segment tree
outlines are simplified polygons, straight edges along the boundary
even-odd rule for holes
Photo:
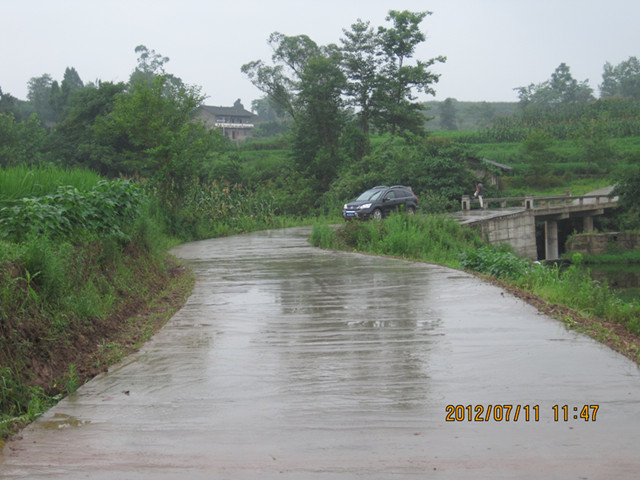
[[[590,173],[597,170],[593,167],[603,168],[607,163],[611,163],[615,155],[607,130],[608,117],[606,113],[597,118],[592,118],[584,117],[581,122],[581,126],[578,134],[577,143],[582,155],[583,159],[587,164],[587,167]]]
[[[234,102],[233,107],[239,109],[244,109],[244,107],[240,98],[239,98]]]
[[[76,90],[75,94],[71,97],[67,105],[68,111],[63,120],[58,123],[53,131],[50,147],[54,156],[62,164],[68,166],[83,166],[108,176],[117,176],[122,170],[120,164],[121,159],[108,144],[104,138],[99,138],[98,132],[94,127],[95,123],[100,123],[112,110],[117,96],[123,94],[127,87],[125,83],[98,82],[96,86],[91,84],[84,88]]]
[[[274,65],[270,66],[259,60],[243,65],[242,70],[249,78],[255,86],[266,94],[268,99],[294,119],[293,136],[293,156],[297,171],[317,183],[310,188],[325,189],[336,174],[339,161],[339,140],[344,122],[344,110],[341,95],[345,86],[344,76],[340,68],[340,52],[334,45],[319,46],[305,35],[291,37],[275,32],[269,36],[269,43],[273,51],[272,60]]]
[[[23,102],[14,97],[10,94],[2,91],[0,87],[0,114],[12,115],[16,121],[21,121],[26,120],[28,116],[22,107]]]
[[[268,66],[261,60],[250,62],[241,67],[241,71],[248,76],[251,82],[268,97],[271,101],[295,120],[297,112],[296,98],[300,90],[301,76],[309,60],[314,57],[322,55],[322,49],[306,35],[300,35],[292,37],[286,36],[278,32],[274,32],[269,37],[268,42],[273,51],[272,58],[273,66]]]
[[[640,226],[640,155],[636,154],[632,161],[617,174],[617,182],[613,190],[610,195],[619,197],[618,204],[619,208],[623,213],[621,216],[625,227],[630,230],[635,229],[637,230]]]
[[[424,121],[420,104],[415,101],[413,90],[430,94],[436,93],[431,85],[439,80],[439,75],[431,73],[428,69],[437,62],[445,62],[446,58],[442,56],[431,59],[425,62],[419,60],[413,65],[408,65],[408,60],[413,57],[417,45],[425,41],[426,37],[420,29],[420,22],[432,12],[416,12],[391,10],[385,20],[393,22],[392,28],[379,27],[377,32],[382,54],[382,66],[378,76],[376,90],[373,96],[374,112],[374,123],[380,131],[387,131],[394,135],[399,131],[409,131],[421,134]]]
[[[165,74],[164,66],[170,59],[159,54],[152,49],[151,50],[144,45],[138,45],[134,50],[138,55],[138,62],[137,66],[130,76],[129,80],[130,84],[137,84],[140,80],[150,83],[155,76]]]
[[[44,74],[39,77],[32,77],[28,83],[28,92],[27,97],[41,120],[46,124],[50,125],[55,122],[55,113],[51,103],[51,88],[53,80],[50,74]]]
[[[285,117],[285,113],[272,99],[267,96],[261,98],[252,100],[251,111],[255,113],[260,121],[268,121],[272,122]]]
[[[640,99],[640,62],[637,57],[632,56],[627,60],[622,62],[616,66],[611,65],[608,61],[604,66],[603,81],[600,87],[601,97],[611,97],[616,96]]]
[[[351,31],[343,30],[344,36],[341,40],[342,46],[342,66],[346,79],[345,94],[348,99],[348,104],[357,108],[358,123],[364,133],[368,136],[370,127],[372,97],[376,87],[380,62],[379,45],[375,31],[369,26],[369,22],[364,22],[359,19],[356,23],[351,26]]]
[[[468,114],[471,118],[473,122],[481,128],[483,128],[489,125],[496,115],[496,110],[493,104],[483,101],[484,102],[474,103],[468,106],[466,110]]]
[[[522,144],[521,149],[522,153],[530,167],[530,173],[532,174],[534,184],[538,186],[542,186],[543,180],[548,171],[548,167],[551,159],[551,155],[550,150],[553,145],[553,140],[550,135],[542,130],[535,130],[528,136]]]
[[[586,103],[594,100],[592,88],[588,84],[588,79],[580,82],[574,79],[571,74],[570,69],[565,63],[561,63],[552,74],[550,79],[539,84],[531,84],[526,87],[516,87],[519,97],[521,106],[525,107],[531,104],[544,105]]]
[[[456,119],[456,110],[454,101],[452,98],[448,98],[440,105],[440,123],[442,128],[446,130],[458,130]]]
[[[145,79],[139,78],[126,94],[117,96],[112,110],[95,125],[101,139],[105,140],[115,147],[123,157],[124,161],[121,167],[125,173],[147,176],[157,172],[161,168],[168,147],[173,141],[176,134],[186,123],[190,122],[192,112],[198,107],[204,98],[197,89],[183,87],[175,91],[167,86],[169,81],[164,75],[153,77],[149,85]]]
[[[46,132],[39,121],[36,115],[32,115],[29,119],[23,122],[16,121],[13,114],[6,114],[0,113],[0,168],[24,164],[31,165],[35,165],[39,163],[43,156],[43,148],[46,137]]]
[[[331,57],[319,56],[310,59],[301,74],[300,92],[296,100],[298,113],[293,130],[294,134],[293,149],[294,159],[299,171],[317,182],[316,187],[321,191],[326,191],[330,183],[336,176],[341,159],[339,149],[339,142],[344,124],[344,112],[341,95],[344,84],[344,77],[337,62]]]
[[[346,80],[343,90],[347,105],[355,106],[359,125],[367,135],[372,123],[379,131],[395,133],[403,131],[421,132],[424,121],[421,104],[415,101],[414,92],[435,93],[431,85],[439,80],[439,75],[429,72],[429,67],[438,62],[445,62],[445,56],[411,63],[416,47],[427,38],[420,30],[420,23],[430,12],[391,11],[386,19],[392,23],[391,27],[379,27],[376,31],[360,19],[347,30],[343,30],[344,36],[341,40],[341,48],[331,45],[322,48],[305,35],[289,37],[276,32],[269,37],[269,42],[274,52],[272,56],[273,66],[259,60],[243,65],[242,70],[256,87],[265,93],[270,99],[295,120],[298,113],[296,99],[300,93],[301,75],[311,58],[322,56],[338,60]]]
[[[52,106],[56,114],[56,121],[62,120],[69,110],[73,95],[74,95],[85,86],[74,67],[66,68],[59,90],[58,87],[57,82],[53,82],[52,87],[51,100]]]

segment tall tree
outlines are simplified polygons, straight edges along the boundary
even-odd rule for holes
[[[343,30],[344,36],[341,40],[342,48],[342,64],[347,80],[345,91],[349,104],[357,108],[358,123],[365,135],[369,135],[371,112],[371,100],[376,87],[378,76],[378,70],[380,65],[379,44],[376,33],[369,23],[359,20],[351,26],[351,30]]]
[[[438,82],[440,75],[429,72],[429,68],[437,62],[445,62],[446,58],[441,56],[425,61],[417,60],[413,66],[407,62],[413,57],[416,47],[426,39],[425,35],[420,29],[420,25],[424,18],[433,12],[416,12],[391,10],[385,20],[392,22],[392,27],[378,27],[378,39],[381,48],[383,65],[378,76],[376,91],[373,97],[374,109],[374,123],[380,131],[389,131],[393,135],[402,130],[406,130],[418,133],[423,131],[424,118],[421,112],[421,105],[415,101],[414,91],[434,94],[433,84]]]
[[[279,105],[275,104],[275,102],[267,96],[263,96],[262,98],[254,99],[251,104],[251,111],[255,113],[260,121],[276,121],[277,119],[281,119],[285,117],[285,113]]]
[[[552,74],[549,80],[538,84],[531,84],[525,87],[518,87],[515,89],[518,93],[521,106],[525,107],[530,104],[547,105],[586,103],[594,100],[592,88],[588,84],[588,79],[580,82],[573,78],[569,68],[565,63],[561,63]]]
[[[331,181],[336,177],[340,162],[339,143],[344,124],[344,112],[341,95],[344,84],[344,77],[337,62],[330,57],[319,56],[310,59],[301,74],[300,93],[296,100],[298,115],[294,130],[294,159],[299,171],[316,180],[318,188],[322,191],[327,190]]]
[[[27,98],[31,103],[35,111],[43,122],[50,125],[55,121],[55,115],[54,110],[51,105],[51,88],[53,80],[50,74],[44,74],[39,77],[33,77],[29,80]]]
[[[521,152],[530,166],[530,174],[532,175],[533,183],[537,186],[542,186],[544,177],[549,173],[549,166],[551,158],[550,150],[553,145],[553,140],[551,136],[542,130],[535,130],[524,141],[521,146]]]
[[[275,31],[269,38],[269,43],[273,51],[271,66],[260,60],[243,65],[242,70],[256,87],[265,93],[270,100],[293,118],[295,124],[293,129],[294,159],[298,172],[319,182],[313,187],[322,190],[327,188],[328,184],[336,173],[339,161],[338,144],[343,124],[343,108],[341,96],[344,88],[344,77],[340,68],[340,53],[336,46],[319,46],[306,35],[289,37]]]
[[[170,59],[165,57],[144,45],[138,45],[134,50],[136,54],[138,54],[137,66],[130,76],[130,83],[134,84],[143,79],[148,83],[150,83],[154,76],[165,74],[164,66]]]
[[[601,97],[611,97],[616,96],[640,99],[640,62],[637,57],[632,56],[627,60],[622,62],[616,66],[611,65],[608,61],[604,66],[603,81],[600,87]]]
[[[86,87],[78,90],[69,100],[68,111],[63,120],[58,123],[52,134],[51,148],[54,156],[67,166],[82,166],[109,176],[116,176],[123,171],[120,165],[121,157],[117,155],[104,139],[99,137],[94,126],[112,111],[115,99],[126,91],[126,83],[97,82],[97,85],[90,84]]]
[[[72,102],[72,97],[81,89],[85,87],[77,71],[72,67],[66,67],[59,91],[55,92],[52,91],[51,99],[52,105],[56,113],[56,120],[59,121],[68,113]]]
[[[454,101],[452,98],[447,98],[440,106],[440,123],[442,128],[446,130],[458,130],[456,119],[456,109]]]
[[[300,35],[292,37],[284,35],[278,32],[274,32],[269,36],[268,43],[273,51],[272,58],[273,66],[269,66],[262,60],[253,61],[246,64],[241,67],[242,72],[248,76],[251,82],[269,98],[278,107],[295,119],[297,114],[296,98],[300,91],[301,78],[305,66],[311,58],[321,55],[322,49],[306,35]]]

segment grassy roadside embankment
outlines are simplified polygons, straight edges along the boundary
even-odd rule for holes
[[[621,301],[606,284],[593,281],[580,266],[581,256],[575,256],[574,260],[576,264],[566,269],[535,264],[512,253],[510,249],[487,245],[473,230],[463,228],[456,222],[443,216],[415,216],[393,215],[381,222],[350,222],[335,229],[328,226],[314,226],[310,241],[313,245],[324,248],[394,256],[444,265],[453,268],[460,268],[478,275],[517,296],[547,314],[563,322],[568,328],[577,330],[605,344],[640,364],[640,305]]]
[[[20,167],[0,171],[0,344],[0,438],[5,437],[33,419],[65,395],[70,393],[87,380],[137,348],[159,328],[185,300],[193,284],[192,274],[165,253],[164,237],[159,226],[149,213],[151,200],[137,184],[121,181],[108,182],[88,170],[30,169]]]

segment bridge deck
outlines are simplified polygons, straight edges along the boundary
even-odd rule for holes
[[[510,208],[504,208],[489,210],[467,210],[455,212],[451,214],[455,220],[456,220],[462,225],[467,225],[507,216],[521,214],[527,210],[523,207],[514,207]]]

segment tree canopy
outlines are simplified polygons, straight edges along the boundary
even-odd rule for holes
[[[616,66],[614,66],[608,62],[604,65],[603,80],[599,87],[602,97],[624,97],[636,99],[640,99],[640,62],[637,57],[632,56],[627,60],[622,62]]]
[[[340,96],[344,98],[343,107],[353,106],[360,128],[368,135],[372,123],[378,132],[389,132],[393,135],[406,131],[417,133],[421,131],[425,120],[420,103],[416,101],[415,92],[434,94],[433,85],[440,77],[428,70],[435,62],[445,62],[445,57],[409,62],[415,54],[416,47],[427,39],[420,27],[422,22],[431,12],[390,11],[385,19],[392,25],[372,28],[369,23],[358,19],[349,30],[344,29],[340,45],[319,46],[306,35],[290,37],[277,32],[271,34],[268,41],[273,51],[271,66],[262,60],[253,61],[243,65],[242,70],[256,87],[265,93],[272,102],[295,119],[300,112],[301,105],[296,99],[303,95],[309,96],[300,89],[308,83],[302,83],[302,75],[308,75],[308,67],[313,60],[321,57],[336,64],[336,68],[342,72],[344,81],[340,88]]]
[[[518,87],[515,89],[518,93],[521,105],[526,107],[531,104],[538,105],[545,105],[570,104],[583,103],[595,100],[592,89],[588,84],[588,79],[580,82],[573,78],[569,68],[565,63],[561,63],[552,74],[549,80],[543,82],[538,84],[531,84],[525,87]]]
[[[430,72],[428,68],[438,61],[445,61],[444,57],[422,61],[411,62],[417,46],[427,38],[420,28],[421,23],[430,12],[391,11],[385,19],[392,25],[373,29],[370,24],[359,19],[349,30],[345,29],[341,44],[319,45],[306,35],[288,36],[276,31],[269,36],[268,43],[272,49],[271,64],[257,59],[242,66],[242,71],[257,88],[264,92],[269,103],[293,118],[292,137],[292,156],[298,173],[314,183],[311,188],[325,192],[338,173],[345,151],[359,151],[359,156],[366,153],[370,128],[374,127],[377,132],[391,134],[422,133],[425,120],[421,105],[415,96],[415,92],[434,93],[432,86],[440,77]],[[364,141],[345,126],[354,121],[364,134]]]

